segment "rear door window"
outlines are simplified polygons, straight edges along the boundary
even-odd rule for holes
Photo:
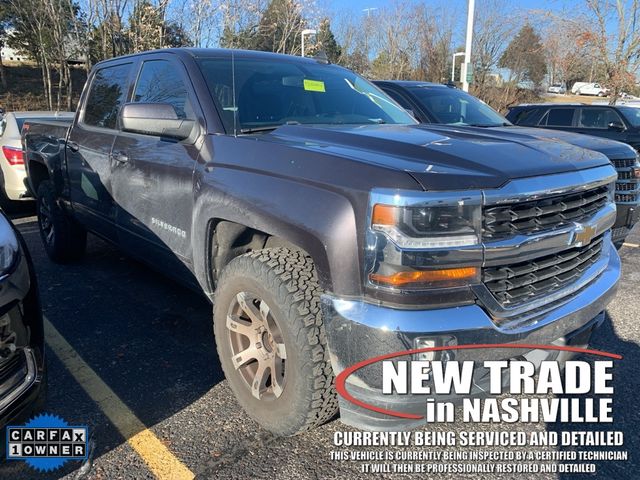
[[[555,109],[550,109],[540,122],[540,125],[553,126],[569,127],[573,125],[574,108],[553,108]]]
[[[115,129],[117,125],[117,118],[120,108],[126,101],[128,81],[132,67],[132,63],[102,68],[95,74],[87,100],[83,119],[83,123],[87,125],[111,129]]]
[[[609,108],[581,108],[578,125],[583,128],[608,129],[608,125],[613,122],[615,122],[623,124],[622,120],[616,111]]]
[[[535,117],[539,115],[539,109],[526,109],[522,109],[516,110],[512,113],[508,114],[507,117],[511,122],[517,125],[535,125]]]

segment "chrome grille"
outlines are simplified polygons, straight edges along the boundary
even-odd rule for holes
[[[580,278],[586,270],[598,260],[602,252],[604,236],[600,236],[593,240],[589,245],[570,249],[557,253],[544,256],[528,261],[501,266],[484,268],[482,272],[482,278],[485,285],[503,308],[511,308],[548,295],[563,288]]]
[[[635,178],[635,174],[634,174],[633,170],[629,169],[630,170],[618,170],[618,179],[621,180],[631,180]]]
[[[637,204],[638,202],[638,194],[636,193],[634,194],[617,194],[615,195],[615,199],[616,203],[622,203]]]
[[[25,356],[23,351],[19,350],[8,359],[0,361],[0,400],[2,399],[23,382],[25,377],[27,374],[27,368]]]
[[[636,160],[635,158],[629,158],[625,159],[613,159],[611,160],[613,164],[616,169],[621,168],[629,168],[635,166]]]
[[[602,186],[587,191],[548,197],[533,201],[512,204],[491,206],[485,207],[483,223],[483,238],[492,241],[498,240],[518,235],[528,235],[543,231],[558,229],[575,222],[587,219],[605,206],[608,201],[609,190],[607,186]]]
[[[639,168],[636,158],[628,158],[626,159],[612,159],[611,162],[616,169],[618,174],[618,179],[615,186],[615,199],[616,203],[627,204],[638,204],[640,201],[640,178],[636,178],[634,169]]]

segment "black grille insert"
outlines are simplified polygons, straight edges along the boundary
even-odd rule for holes
[[[584,192],[548,197],[534,201],[512,204],[486,207],[484,211],[483,230],[483,238],[490,240],[497,240],[510,237],[518,234],[524,235],[561,228],[574,222],[584,220],[590,217],[606,205],[608,198],[608,186],[603,186]]]
[[[570,249],[554,254],[545,256],[528,261],[504,266],[484,268],[482,273],[485,286],[489,289],[501,306],[506,307],[514,307],[538,298],[544,297],[569,285],[574,282],[591,266],[596,263],[601,254],[603,245],[603,235],[593,240],[589,245]]]

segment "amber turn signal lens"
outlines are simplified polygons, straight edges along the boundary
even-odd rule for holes
[[[479,270],[475,267],[465,267],[461,268],[435,270],[407,271],[397,272],[391,275],[370,274],[370,279],[377,283],[397,287],[405,286],[413,284],[422,284],[447,283],[452,281],[467,280],[475,279]]]
[[[380,204],[376,204],[373,209],[372,222],[373,225],[381,225],[392,226],[397,224],[398,218],[398,208],[393,206]]]

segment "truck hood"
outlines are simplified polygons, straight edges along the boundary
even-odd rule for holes
[[[286,125],[269,134],[259,136],[261,141],[285,144],[291,148],[339,156],[355,161],[378,165],[408,172],[427,190],[498,188],[512,179],[576,171],[608,164],[608,159],[601,154],[562,142],[526,135],[517,135],[479,128],[421,125],[310,126]]]
[[[492,127],[491,130],[503,133],[506,135],[514,134],[518,136],[529,136],[534,138],[563,141],[579,147],[596,151],[602,153],[611,159],[626,158],[633,158],[636,154],[634,149],[630,146],[622,142],[595,136],[555,130],[529,127],[511,126],[505,127]]]

